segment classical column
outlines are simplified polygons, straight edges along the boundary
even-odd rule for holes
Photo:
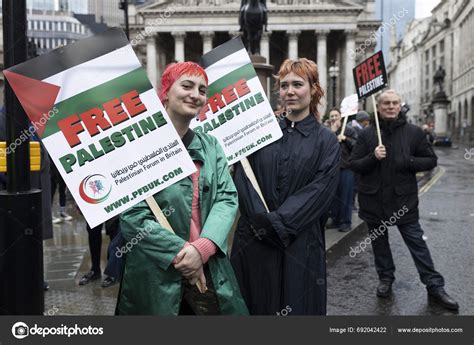
[[[345,71],[345,92],[344,97],[348,96],[356,92],[355,89],[352,70],[355,66],[356,61],[355,60],[355,40],[356,30],[345,30],[346,36],[346,48]]]
[[[261,56],[266,58],[266,62],[269,63],[270,63],[270,41],[271,31],[262,31],[262,34],[260,44],[260,54]]]
[[[213,48],[213,42],[214,32],[210,31],[203,31],[199,33],[201,34],[203,41],[203,54],[204,54],[212,50]]]
[[[157,70],[157,66],[158,60],[157,62],[156,41],[156,35],[152,35],[147,37],[146,41],[147,61],[147,74],[154,88],[155,87],[157,86],[157,77],[158,79]]]
[[[327,73],[328,69],[327,64],[327,37],[330,31],[331,30],[318,30],[315,32],[317,36],[317,62],[321,87],[326,91],[327,85]]]
[[[288,43],[288,58],[292,60],[294,60],[298,58],[298,37],[301,32],[302,31],[296,30],[288,30],[287,33],[289,38]]]
[[[328,86],[327,81],[328,76],[327,57],[327,37],[330,31],[331,30],[316,30],[317,40],[317,62],[319,75],[319,79],[321,87],[324,91],[325,95],[326,96],[321,99],[321,103],[319,107],[319,114],[324,115],[326,111],[327,105]]]
[[[185,32],[173,32],[171,33],[174,38],[175,42],[175,60],[178,62],[183,62],[185,59],[185,50],[184,41],[186,34]]]

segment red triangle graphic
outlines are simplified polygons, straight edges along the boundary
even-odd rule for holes
[[[36,124],[38,136],[42,137],[48,119],[47,114],[53,107],[60,89],[59,86],[34,79],[6,70],[3,71],[3,72],[8,81],[32,123]]]

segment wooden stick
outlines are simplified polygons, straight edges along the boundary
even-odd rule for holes
[[[160,207],[152,195],[151,197],[146,198],[146,201],[159,223],[162,227],[174,234],[175,233],[168,220],[162,211]],[[204,293],[207,289],[207,288],[203,281],[199,280],[195,283],[198,289],[201,293]]]
[[[175,233],[163,212],[153,196],[149,196],[151,197],[146,198],[146,201],[156,218],[161,226],[170,232],[174,234]]]
[[[373,94],[372,97],[373,105],[374,109],[374,113],[376,125],[378,140],[378,144],[379,146],[382,145],[382,142],[380,128],[378,115],[376,102],[375,97]]]
[[[345,116],[343,122],[341,132],[340,134],[343,135],[344,135],[344,134],[348,120],[349,116]]]
[[[262,193],[257,180],[250,164],[247,158],[246,157],[241,160],[241,162],[245,173],[249,179],[252,185],[256,191],[264,205],[265,208],[267,212],[270,212]]]

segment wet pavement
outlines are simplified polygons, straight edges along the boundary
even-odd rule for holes
[[[445,278],[447,292],[460,303],[459,315],[474,315],[474,210],[472,204],[474,197],[473,177],[474,173],[474,157],[470,160],[464,159],[465,147],[461,146],[456,149],[446,148],[436,150],[439,160],[439,174],[435,174],[421,190],[420,201],[420,223],[425,232],[426,239],[436,268]],[[396,279],[393,286],[394,295],[387,299],[376,298],[375,292],[378,282],[373,260],[373,255],[370,245],[361,253],[352,258],[349,254],[350,249],[356,246],[367,237],[367,229],[365,225],[345,238],[339,244],[328,251],[328,315],[450,315],[454,313],[428,303],[425,287],[421,282],[410,254],[396,226],[389,228],[390,243],[396,267]]]
[[[45,292],[45,315],[113,315],[115,310],[116,298],[118,291],[118,284],[105,289],[101,287],[101,279],[84,286],[79,286],[78,281],[90,268],[91,262],[85,221],[75,208],[72,200],[69,199],[67,212],[75,218],[71,221],[67,221],[53,226],[54,238],[44,241],[44,262],[45,278],[51,288]],[[106,250],[110,240],[103,230],[101,265],[102,271],[106,265]],[[55,207],[53,212],[57,213],[59,207]],[[53,205],[57,205],[56,199]]]

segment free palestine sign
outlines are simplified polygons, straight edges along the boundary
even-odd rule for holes
[[[94,227],[102,223],[170,185],[195,172],[195,166],[181,141],[146,74],[122,30],[115,28],[103,33],[54,50],[46,54],[3,71],[28,116],[38,129],[38,134],[71,193],[90,226]]]
[[[379,51],[358,65],[353,70],[353,75],[356,89],[359,99],[367,97],[386,87],[388,82],[382,51]]]

